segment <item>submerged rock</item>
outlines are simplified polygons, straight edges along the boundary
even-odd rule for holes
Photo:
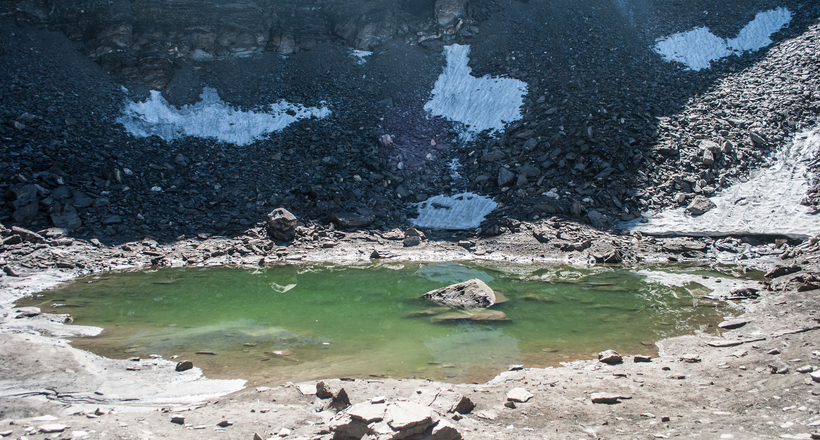
[[[490,307],[498,301],[495,292],[485,283],[479,279],[472,279],[465,282],[452,285],[431,291],[423,295],[423,298],[431,300],[437,303],[453,307],[482,308]]]
[[[433,322],[462,321],[506,321],[507,317],[505,313],[497,310],[480,309],[460,310],[435,316],[432,318]]]

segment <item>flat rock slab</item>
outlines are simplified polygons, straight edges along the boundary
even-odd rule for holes
[[[506,396],[508,401],[522,403],[526,402],[532,398],[533,394],[523,388],[517,387],[509,391]]]
[[[749,321],[737,320],[729,320],[719,323],[718,326],[720,328],[729,330],[734,329],[736,329],[745,326],[748,322]]]
[[[362,403],[358,403],[345,410],[354,420],[361,420],[368,424],[374,422],[383,420],[387,406],[385,403],[374,404],[367,402]]]
[[[492,289],[485,283],[478,279],[472,279],[465,282],[452,285],[431,291],[423,295],[423,298],[431,300],[437,303],[455,307],[480,307],[484,308],[492,306],[496,303],[496,296]]]
[[[409,431],[409,430],[421,432],[438,421],[438,418],[431,408],[419,404],[408,402],[397,402],[389,406],[388,413],[388,424],[394,431]]]
[[[68,427],[66,425],[58,424],[47,424],[39,426],[38,430],[43,433],[57,433],[65,431]]]
[[[631,399],[631,396],[625,396],[620,394],[608,393],[602,393],[592,393],[591,398],[592,403],[609,404],[615,404],[620,403],[620,400],[627,399]]]

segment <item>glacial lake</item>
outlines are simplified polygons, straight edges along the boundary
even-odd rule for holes
[[[336,377],[370,378],[374,377],[415,378],[462,382],[484,381],[518,363],[528,367],[555,366],[561,362],[594,358],[600,350],[615,349],[624,355],[656,353],[655,340],[700,331],[717,334],[717,323],[736,311],[712,298],[715,287],[728,291],[745,280],[709,269],[663,266],[633,271],[615,267],[582,268],[490,262],[453,263],[380,262],[342,265],[322,264],[275,265],[257,268],[218,267],[139,270],[107,273],[82,278],[31,298],[17,301],[16,306],[36,306],[48,313],[71,313],[75,324],[99,326],[105,330],[97,337],[74,338],[71,345],[111,358],[158,356],[190,360],[211,378],[245,378],[253,385]],[[430,290],[475,278],[481,279],[507,299],[478,317],[463,310],[445,308],[418,298]]]

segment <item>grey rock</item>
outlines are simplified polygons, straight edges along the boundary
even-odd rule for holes
[[[759,133],[754,131],[750,131],[749,134],[750,139],[755,147],[764,147],[768,146],[768,141]]]
[[[690,214],[694,216],[698,216],[716,207],[716,206],[711,200],[706,197],[702,195],[697,195],[689,205],[687,206],[686,211]]]
[[[609,218],[604,214],[597,210],[590,210],[587,215],[589,219],[591,224],[596,228],[600,229],[605,228],[609,221]]]
[[[495,292],[485,283],[478,279],[473,279],[465,282],[452,285],[431,291],[423,295],[423,298],[448,306],[473,308],[480,307],[484,308],[489,307],[497,302],[497,298]]]
[[[350,406],[350,402],[349,397],[345,389],[341,388],[338,392],[333,395],[331,400],[330,407],[337,409],[345,408]]]
[[[388,406],[386,420],[389,427],[393,430],[401,433],[400,438],[408,437],[414,435],[424,432],[427,428],[438,422],[439,418],[432,409],[426,406],[410,402],[397,402]]]
[[[352,228],[365,228],[371,225],[375,220],[375,215],[364,215],[353,213],[339,213],[329,215],[329,220],[336,224],[341,228],[345,229]]]
[[[77,208],[85,208],[89,207],[93,205],[95,201],[95,199],[89,196],[85,193],[79,190],[72,190],[72,204]]]
[[[503,160],[507,155],[500,150],[496,149],[483,155],[480,160],[485,163],[492,163]]]
[[[46,425],[39,426],[38,429],[41,433],[57,433],[65,431],[68,427],[62,424],[44,424]]]
[[[509,186],[511,184],[515,181],[517,177],[515,173],[506,168],[502,167],[499,171],[497,182],[499,187]]]
[[[68,204],[52,211],[51,218],[54,225],[67,231],[73,231],[78,229],[82,226],[82,222],[75,207],[70,204]]]
[[[506,395],[507,400],[512,402],[525,403],[533,397],[533,394],[525,389],[520,387],[516,387],[509,391]]]
[[[523,175],[528,178],[532,178],[540,176],[541,173],[539,169],[531,165],[527,164],[523,165],[519,171],[519,176]]]
[[[598,356],[598,360],[603,363],[610,364],[610,365],[619,364],[623,362],[622,356],[617,352],[613,350],[605,350],[607,351],[600,352]]]
[[[324,381],[319,381],[316,385],[316,396],[322,399],[327,399],[333,397],[333,391],[329,384]]]
[[[631,396],[621,395],[622,394],[609,393],[595,392],[597,393],[592,393],[591,398],[592,403],[607,404],[617,404],[620,400],[625,399],[631,399]]]
[[[421,237],[417,236],[406,236],[403,241],[403,245],[406,247],[412,247],[417,246],[421,244]]]
[[[275,239],[283,241],[290,241],[294,238],[297,219],[294,215],[284,208],[277,208],[267,215],[267,231],[269,235]]]
[[[644,363],[651,362],[651,356],[641,355],[635,355],[633,358],[633,362],[636,363]]]
[[[736,329],[742,327],[748,323],[748,321],[738,320],[732,320],[728,321],[724,321],[718,324],[718,327],[724,329],[730,330],[732,329]]]
[[[175,372],[176,371],[180,372],[189,370],[193,368],[193,363],[190,361],[185,360],[187,361],[182,361],[177,363],[175,368]]]
[[[103,225],[109,225],[120,224],[123,222],[121,217],[118,215],[112,215],[103,219],[102,222]]]
[[[467,0],[437,0],[435,3],[435,18],[439,26],[446,26],[454,22],[458,19],[466,15],[466,8]]]

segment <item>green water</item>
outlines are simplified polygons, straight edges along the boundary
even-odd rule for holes
[[[554,266],[528,266],[494,263],[365,263],[354,265],[287,265],[262,268],[183,268],[111,273],[81,279],[16,305],[40,306],[44,311],[72,314],[75,324],[102,326],[105,330],[99,337],[74,339],[72,345],[109,357],[121,358],[154,354],[191,360],[211,377],[243,377],[255,383],[277,383],[331,377],[413,377],[459,381],[483,381],[514,364],[548,366],[563,361],[593,357],[601,350],[612,348],[624,354],[653,354],[656,339],[702,330],[713,332],[724,314],[718,303],[704,297],[710,291],[695,283],[682,288],[646,282],[645,276],[615,268],[580,269]],[[479,277],[508,300],[491,308],[507,316],[501,321],[447,320],[455,312],[419,299],[428,290]],[[696,276],[726,277],[712,272],[689,272]]]

